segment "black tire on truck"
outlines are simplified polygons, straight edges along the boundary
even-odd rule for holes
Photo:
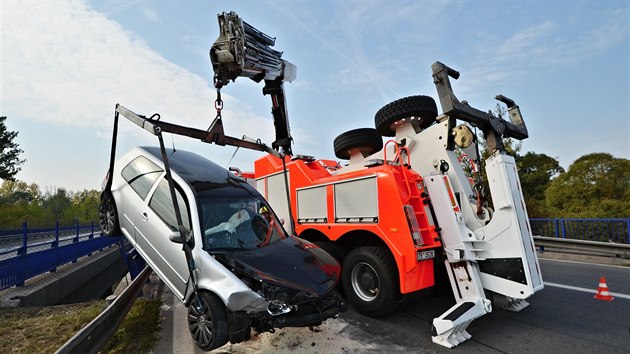
[[[313,243],[325,251],[334,258],[342,265],[347,253],[342,247],[341,247],[334,243],[330,241],[317,241]]]
[[[112,236],[116,235],[120,233],[119,221],[118,217],[117,210],[114,199],[111,192],[104,192],[101,198],[99,209],[99,223],[103,233],[106,236]]]
[[[387,248],[376,246],[364,246],[352,250],[345,259],[342,270],[342,283],[347,300],[362,314],[372,317],[382,317],[394,311],[398,306],[402,297],[399,290],[399,276],[396,264],[391,254]]]
[[[217,296],[206,291],[200,291],[197,296],[192,299],[188,307],[188,324],[190,332],[194,342],[200,349],[209,351],[225,345],[229,340],[227,316],[226,310],[224,304]]]
[[[333,143],[335,155],[337,158],[346,160],[349,159],[352,151],[357,149],[361,151],[364,156],[372,154],[382,149],[383,145],[382,138],[375,128],[360,128],[358,129],[351,130],[341,134],[335,138]]]
[[[410,122],[416,125],[421,129],[425,129],[435,121],[437,116],[437,107],[434,99],[428,96],[419,95],[401,98],[382,107],[375,115],[375,125],[377,132],[383,136],[394,136],[396,126],[404,122]]]

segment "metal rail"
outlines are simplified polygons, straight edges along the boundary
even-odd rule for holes
[[[147,266],[139,275],[106,309],[87,325],[78,332],[60,348],[54,353],[58,354],[75,353],[79,354],[92,353],[98,353],[105,346],[127,314],[148,278],[151,272],[151,268]]]
[[[556,249],[567,250],[571,252],[583,254],[602,255],[611,257],[624,258],[630,259],[630,245],[610,242],[601,242],[580,240],[564,239],[558,239],[549,237],[537,236],[533,236],[535,245],[542,248],[546,247]]]

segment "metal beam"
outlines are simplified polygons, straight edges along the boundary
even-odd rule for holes
[[[579,253],[588,253],[593,254],[595,253],[612,257],[623,258],[630,259],[630,245],[608,242],[602,242],[579,240],[565,239],[561,239],[539,236],[534,236],[534,241],[536,246],[567,250]]]

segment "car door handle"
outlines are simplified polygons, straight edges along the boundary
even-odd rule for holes
[[[146,220],[148,220],[148,214],[145,212],[144,212],[141,214],[143,219]]]

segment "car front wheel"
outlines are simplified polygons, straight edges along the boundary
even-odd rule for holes
[[[195,343],[200,349],[208,351],[215,349],[222,346],[228,342],[228,327],[226,310],[221,300],[214,295],[207,292],[200,292],[192,299],[188,309],[188,324],[191,335]]]

